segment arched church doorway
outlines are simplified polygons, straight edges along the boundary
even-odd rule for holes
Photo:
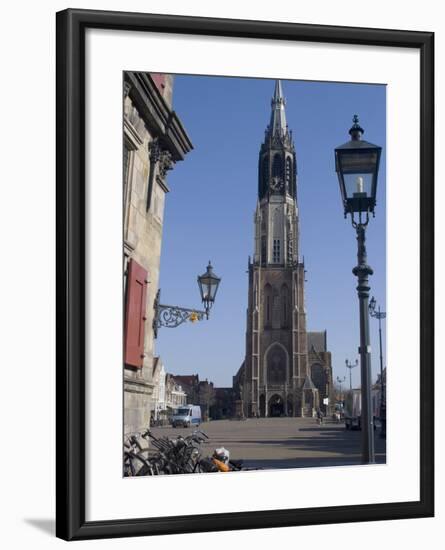
[[[278,395],[273,395],[269,401],[269,416],[272,417],[279,417],[284,415],[284,403],[282,398]]]
[[[266,413],[266,403],[265,396],[263,393],[260,397],[259,404],[259,413],[261,417],[265,417]]]

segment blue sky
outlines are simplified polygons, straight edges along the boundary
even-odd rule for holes
[[[270,115],[270,103],[274,88],[274,80],[180,75],[175,77],[173,104],[193,142],[194,150],[168,174],[171,191],[166,198],[160,281],[162,303],[201,308],[196,276],[204,271],[209,258],[222,281],[209,321],[182,325],[176,329],[161,328],[156,344],[156,353],[161,355],[168,372],[176,374],[199,374],[200,378],[212,380],[217,386],[229,386],[244,357],[247,297],[247,261],[253,250],[253,214],[256,206],[258,153]],[[293,130],[298,166],[298,202],[300,213],[300,254],[304,256],[307,272],[306,297],[308,330],[327,330],[335,378],[346,376],[345,359],[356,360],[359,341],[358,302],[352,269],[356,264],[356,237],[349,219],[344,220],[334,162],[334,148],[349,140],[348,131],[356,112],[365,131],[364,139],[383,147],[377,198],[376,217],[370,221],[367,232],[368,263],[374,268],[374,274],[370,279],[371,291],[384,311],[386,295],[386,249],[385,166],[386,86],[296,81],[283,80],[288,126]],[[378,343],[378,321],[370,319],[373,380],[379,370]],[[353,370],[353,383],[359,383],[359,367]]]

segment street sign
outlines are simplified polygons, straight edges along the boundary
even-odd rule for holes
[[[324,405],[328,405],[329,403],[329,398],[327,397],[323,399],[323,403]]]

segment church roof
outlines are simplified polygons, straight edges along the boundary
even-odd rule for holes
[[[326,331],[307,331],[308,347],[309,350],[313,348],[317,352],[327,352],[327,335]]]
[[[287,130],[286,116],[285,111],[285,100],[283,95],[281,81],[276,79],[274,95],[272,99],[271,106],[272,109],[270,123],[268,130],[272,136],[277,134],[282,135],[286,134]]]

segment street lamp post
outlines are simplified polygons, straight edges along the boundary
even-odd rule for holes
[[[349,370],[349,376],[350,386],[350,390],[352,390],[352,369],[358,366],[358,360],[356,359],[355,363],[352,363],[348,361],[348,359],[345,360],[346,368],[350,369]]]
[[[362,400],[361,415],[362,437],[362,463],[375,463],[374,438],[374,422],[371,407],[371,367],[368,302],[370,288],[368,281],[368,276],[373,274],[373,270],[367,263],[367,256],[365,242],[365,233],[369,220],[369,214],[374,212],[376,201],[377,178],[381,152],[381,147],[362,140],[363,129],[359,124],[358,116],[354,115],[353,124],[349,131],[351,140],[335,149],[336,170],[338,177],[345,218],[350,213],[352,225],[356,231],[358,248],[357,253],[357,266],[352,270],[358,281],[357,290],[359,301],[360,323],[360,345],[359,349],[361,370],[361,392]]]
[[[380,363],[380,382],[381,388],[380,411],[381,430],[380,434],[382,438],[386,438],[386,403],[385,388],[383,372],[382,338],[381,320],[386,318],[386,312],[381,311],[380,304],[377,311],[376,308],[376,301],[373,296],[369,304],[369,311],[371,316],[378,319],[379,325],[379,341]]]
[[[346,379],[345,375],[343,378],[340,378],[338,375],[337,378],[337,383],[339,384],[340,388],[340,400],[343,406],[342,386]]]
[[[157,338],[158,329],[161,327],[175,328],[186,321],[196,322],[204,319],[209,319],[209,313],[214,303],[216,294],[221,280],[214,272],[210,260],[204,274],[197,277],[202,302],[205,308],[204,311],[176,306],[168,305],[160,303],[160,288],[158,291],[154,303],[154,314],[153,325],[154,337]]]

